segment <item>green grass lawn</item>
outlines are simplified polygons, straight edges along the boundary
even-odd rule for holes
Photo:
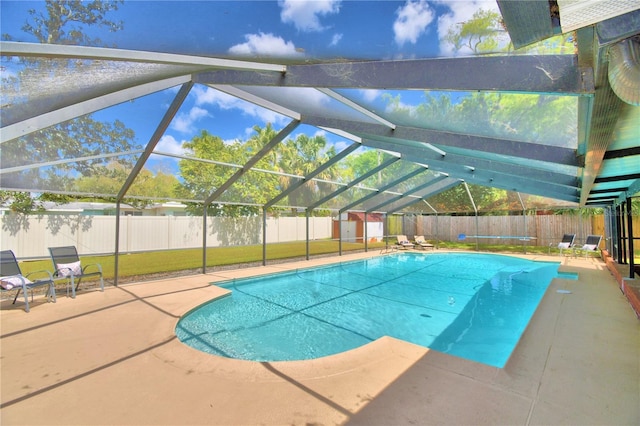
[[[157,274],[171,273],[202,268],[202,249],[184,249],[125,254],[121,254],[119,258],[119,278]],[[252,245],[250,246],[236,246],[212,248],[207,249],[207,266],[211,267],[258,262],[262,262],[262,245]],[[290,242],[286,243],[269,244],[266,251],[267,261],[283,259],[304,257],[306,253],[306,242]],[[81,256],[83,266],[88,264],[97,263],[102,265],[104,279],[113,279],[115,272],[115,255],[106,255],[104,256]],[[310,255],[337,254],[339,250],[338,242],[329,240],[311,241],[309,247]],[[19,262],[24,275],[35,271],[46,270],[52,271],[53,267],[50,259]],[[344,252],[364,249],[364,244],[342,242],[342,248]],[[369,243],[369,250],[379,250],[386,245],[382,242]]]
[[[121,254],[119,258],[119,278],[138,277],[148,275],[177,273],[181,271],[196,270],[202,268],[202,249],[185,249],[125,254]],[[207,249],[207,267],[223,266],[262,262],[262,245],[253,245],[249,246],[236,246],[212,248]],[[294,242],[271,244],[267,246],[267,261],[304,257],[306,253],[306,243],[302,242]],[[103,256],[82,256],[82,265],[97,263],[102,266],[105,279],[112,280],[115,274],[115,256],[111,255]],[[310,241],[309,247],[311,256],[326,254],[338,254],[339,248],[338,242],[330,240]],[[50,259],[19,262],[24,274],[42,270],[52,271],[53,267]],[[496,245],[480,244],[477,250],[482,251],[500,253],[524,253],[523,245]],[[442,242],[437,245],[441,249],[466,250],[475,251],[476,243]],[[342,242],[342,252],[364,250],[364,244]],[[550,248],[539,246],[526,246],[526,253],[548,254]],[[378,251],[385,247],[385,242],[377,242],[367,245],[371,251]],[[559,251],[554,248],[550,251],[554,254]]]

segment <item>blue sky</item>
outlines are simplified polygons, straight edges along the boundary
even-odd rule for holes
[[[115,33],[101,31],[97,34],[105,45],[129,49],[224,57],[289,59],[305,60],[345,58],[350,59],[405,59],[449,56],[455,53],[443,37],[451,27],[468,20],[479,8],[497,10],[495,1],[442,0],[436,1],[353,1],[323,0],[319,1],[281,0],[277,1],[127,1],[108,17],[124,23],[124,29]],[[180,153],[182,144],[204,129],[228,141],[248,138],[254,125],[264,126],[270,121],[277,129],[289,122],[287,118],[204,86],[195,86],[181,109],[157,147],[161,151]],[[117,118],[136,131],[138,142],[145,145],[176,92],[176,88],[93,114],[98,119],[110,120]],[[36,41],[20,29],[28,18],[28,8],[42,9],[45,3],[37,1],[4,1],[0,1],[2,32],[19,41]],[[327,139],[339,149],[349,143],[343,139],[327,133]],[[423,94],[416,92],[410,95],[403,92],[403,101],[418,103]],[[305,96],[309,102],[322,102],[322,94],[317,91],[317,98],[307,90]],[[369,91],[362,96],[374,101],[381,94],[377,91]],[[319,129],[300,127],[295,132],[317,133]],[[163,165],[172,169],[171,159]]]

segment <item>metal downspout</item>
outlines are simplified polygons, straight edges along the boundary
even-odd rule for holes
[[[628,228],[629,254],[629,278],[634,280],[635,276],[635,271],[634,248],[634,235],[633,231],[632,210],[632,199],[627,197],[627,207],[626,211],[627,215]]]
[[[628,234],[628,230],[625,226],[625,222],[624,217],[626,213],[627,203],[625,200],[621,206],[621,233],[623,244],[621,244],[622,248],[622,263],[627,264],[627,256]]]
[[[608,237],[607,248],[611,256],[615,259],[617,247],[617,232],[615,218],[615,207],[608,206],[606,210],[608,219],[607,223],[608,229],[604,231]]]
[[[622,238],[622,219],[621,221],[622,213],[622,205],[618,204],[615,208],[616,233],[616,244],[617,242],[616,251],[616,259],[615,259],[617,263],[624,263],[622,260],[623,253],[622,252],[623,241]]]
[[[608,206],[603,209],[604,221],[604,238],[605,246],[608,252],[611,253],[610,246],[610,240],[607,236],[611,235],[610,228],[610,217],[609,212],[610,208]]]

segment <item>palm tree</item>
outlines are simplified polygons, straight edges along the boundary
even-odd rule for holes
[[[281,172],[287,174],[280,177],[280,186],[283,191],[299,180],[295,176],[307,176],[316,169],[337,154],[333,145],[327,149],[327,141],[323,135],[317,135],[310,137],[304,134],[300,134],[294,139],[289,139],[280,147],[278,165]],[[329,189],[330,184],[316,181],[310,181],[288,195],[288,205],[293,206],[307,206],[320,197],[316,195]],[[335,178],[336,170],[332,167],[319,174],[316,178],[331,180]]]

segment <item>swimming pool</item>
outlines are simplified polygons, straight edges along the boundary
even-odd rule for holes
[[[347,351],[387,335],[447,353],[498,367],[504,366],[558,269],[560,263],[538,262],[503,255],[458,253],[400,253],[365,260],[229,282],[220,285],[233,290],[231,295],[202,305],[184,316],[177,324],[176,334],[183,343],[205,352],[226,357],[259,361],[275,361],[311,359]]]

